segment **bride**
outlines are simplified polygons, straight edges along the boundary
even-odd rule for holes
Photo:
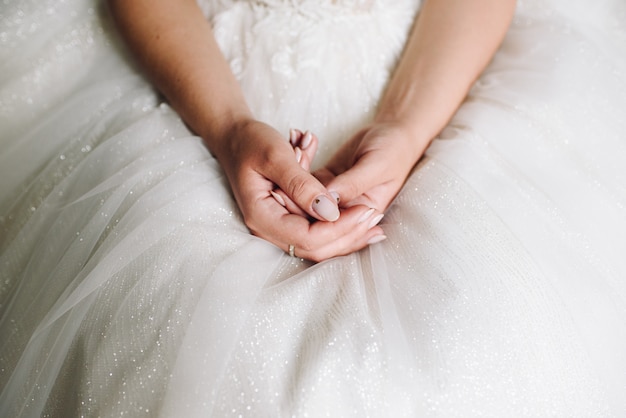
[[[383,231],[365,220],[380,218],[430,141],[445,125],[500,42],[510,21],[514,7],[514,1],[468,2],[459,5],[447,2],[433,2],[425,4],[406,47],[405,53],[378,108],[373,122],[348,141],[320,174],[326,184],[326,188],[300,168],[302,149],[311,151],[311,132],[300,139],[295,132],[291,142],[296,148],[296,157],[278,132],[253,117],[237,82],[213,38],[208,24],[197,11],[197,5],[189,0],[185,6],[173,1],[156,7],[140,1],[111,2],[123,32],[159,87],[194,131],[199,133],[224,169],[247,225],[252,232],[283,248],[293,245],[302,257],[318,260],[353,252],[384,238]],[[290,216],[288,211],[278,206],[290,202],[313,218],[335,223],[309,223],[305,218]],[[286,194],[274,200],[271,193],[274,183]],[[335,198],[352,210],[344,210],[341,219]],[[302,8],[317,9],[305,3]]]
[[[0,113],[2,132],[0,195],[0,416],[152,416],[619,416],[626,413],[626,264],[622,258],[626,248],[626,124],[622,114],[626,104],[626,7],[616,0],[595,3],[471,0],[220,1],[111,0],[106,8],[93,0],[47,4],[33,0],[5,4],[0,29]]]

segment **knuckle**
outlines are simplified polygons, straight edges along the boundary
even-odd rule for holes
[[[276,147],[269,147],[263,152],[261,156],[260,156],[265,164],[274,164],[279,161],[283,158],[283,150],[280,149]]]
[[[354,198],[360,195],[360,192],[361,188],[359,184],[353,183],[351,183],[347,185],[347,192],[350,197],[350,198]]]
[[[312,255],[310,259],[315,262],[318,263],[325,260],[325,258],[321,256],[316,255]]]
[[[318,250],[311,253],[311,260],[315,261],[316,262],[321,262],[326,260],[332,257],[334,255],[328,252],[330,251],[328,251]],[[339,254],[334,254],[337,255]]]
[[[352,176],[352,180],[349,184],[350,192],[354,194],[355,196],[360,195],[364,191],[370,189],[375,184],[369,184],[369,182],[360,176]],[[380,173],[376,178],[381,179],[387,174],[383,173]]]
[[[308,253],[310,253],[314,252],[314,248],[309,240],[303,239],[305,240],[301,239],[300,240],[298,243],[298,247],[304,251]]]
[[[324,257],[324,256],[320,250],[315,250],[313,251],[302,251],[303,257],[309,260],[313,261],[317,263],[325,260],[328,257]]]
[[[257,222],[256,218],[249,213],[243,213],[243,217],[244,223],[249,230],[255,235],[260,236],[259,229],[258,220]]]
[[[307,188],[307,182],[300,176],[296,176],[288,181],[287,189],[288,187],[288,192],[295,200],[299,200],[305,196]]]

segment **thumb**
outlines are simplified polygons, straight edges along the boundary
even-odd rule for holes
[[[301,167],[297,161],[291,156],[278,164],[272,164],[272,167],[267,169],[266,177],[273,182],[294,202],[303,210],[313,217],[319,220],[334,221],[338,219],[340,214],[337,202],[337,197],[333,196],[315,177]]]
[[[337,193],[341,201],[348,205],[356,199],[363,195],[375,187],[385,182],[387,178],[384,164],[378,164],[372,154],[365,154],[350,168],[333,178],[326,186],[331,193]]]

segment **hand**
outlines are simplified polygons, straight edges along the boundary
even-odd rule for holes
[[[305,171],[310,172],[310,167],[317,151],[319,142],[317,137],[309,131],[303,132],[297,129],[291,129],[289,133],[289,142],[293,149],[296,160]],[[275,188],[271,193],[275,199],[291,213],[300,215],[304,217],[308,216],[288,195],[279,188]],[[331,193],[334,199],[338,202],[338,194]]]
[[[325,167],[317,171],[313,174],[324,183],[329,191],[339,193],[341,207],[350,207],[356,205],[364,205],[382,212],[386,210],[403,185],[410,172],[428,145],[428,141],[420,141],[406,128],[402,124],[395,122],[387,122],[374,124],[361,130],[342,146]]]
[[[382,228],[370,224],[378,214],[363,206],[355,206],[341,212],[341,218],[335,199],[320,182],[305,170],[296,159],[291,145],[276,131],[266,124],[251,119],[233,125],[224,135],[224,139],[216,142],[222,145],[214,151],[226,174],[246,224],[252,233],[269,241],[287,251],[290,244],[296,246],[296,256],[318,261],[337,255],[349,254],[362,248],[382,234]],[[307,215],[314,219],[291,213],[270,194],[277,187]],[[310,163],[309,153],[303,153]],[[321,220],[328,222],[315,222]]]

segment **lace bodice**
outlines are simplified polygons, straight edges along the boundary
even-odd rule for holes
[[[323,161],[352,132],[367,122],[375,108],[379,97],[401,52],[420,2],[416,0],[228,0],[219,1],[198,0],[213,27],[214,34],[256,117],[285,132],[292,126],[304,126],[315,131],[321,139],[316,161]],[[347,99],[357,97],[354,101],[358,106],[345,107],[341,104]],[[308,108],[306,113],[293,114],[293,108]],[[327,109],[343,108],[340,114],[328,113]],[[333,118],[341,118],[343,124],[334,123]]]
[[[296,8],[301,7],[323,7],[327,6],[352,8],[361,9],[366,9],[372,7],[378,0],[248,0],[248,2],[258,6],[281,7],[292,7]]]
[[[259,10],[270,10],[290,11],[296,14],[300,14],[312,16],[319,16],[321,15],[329,17],[339,14],[355,14],[371,12],[380,8],[385,4],[392,7],[395,2],[391,2],[383,0],[225,0],[221,1],[207,0],[197,0],[199,4],[207,16],[213,16],[218,13],[231,7],[240,7],[244,6]]]

